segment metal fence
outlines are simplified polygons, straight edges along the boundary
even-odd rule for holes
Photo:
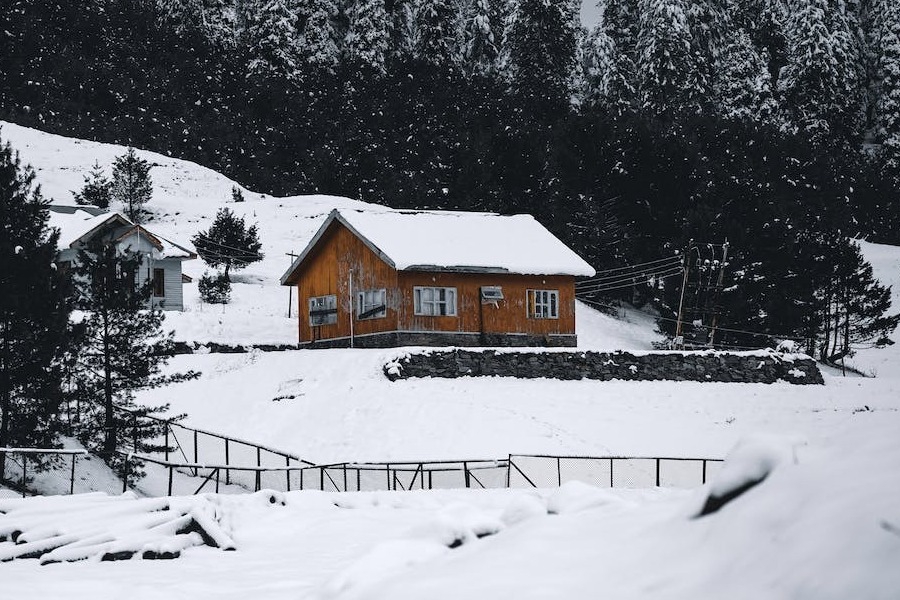
[[[174,421],[141,414],[125,409],[118,409],[130,415],[126,420],[128,424],[123,433],[123,439],[130,441],[132,453],[166,462],[200,464],[236,465],[250,467],[286,467],[309,466],[314,464],[294,455],[255,443],[183,425]],[[231,483],[231,471],[243,470],[230,468],[225,474],[226,485]],[[151,429],[152,435],[150,440],[145,439],[141,430]],[[248,484],[252,483],[237,475],[238,483]]]
[[[25,496],[42,494],[51,495],[71,494],[93,491],[104,491],[108,493],[121,493],[121,482],[106,468],[96,469],[91,465],[101,461],[84,450],[0,448],[0,486],[7,488],[0,491],[3,495],[18,495]]]
[[[509,455],[507,459],[485,460],[362,463],[348,462],[316,466],[302,460],[295,464],[263,465],[261,446],[254,446],[255,464],[236,464],[232,462],[200,462],[167,460],[162,457],[120,452],[124,468],[124,478],[88,476],[85,462],[98,459],[81,450],[44,450],[0,449],[5,466],[3,484],[15,493],[32,494],[39,488],[43,494],[68,494],[89,491],[123,492],[131,488],[149,496],[207,493],[240,493],[270,489],[278,491],[317,490],[330,492],[453,489],[554,488],[573,480],[610,488],[693,487],[705,484],[721,468],[721,459],[669,457],[599,457],[532,455]],[[46,467],[43,471],[35,468],[40,464]]]
[[[602,487],[619,488],[637,488],[660,487],[689,488],[705,484],[718,470],[722,463],[721,459],[669,457],[627,457],[621,456],[599,457],[532,455],[509,455],[507,488],[541,488],[561,486],[568,481],[578,481]]]

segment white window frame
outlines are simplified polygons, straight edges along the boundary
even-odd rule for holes
[[[414,286],[414,314],[417,316],[457,316],[457,288],[453,287],[442,287]]]
[[[359,291],[357,295],[357,310],[356,315],[358,320],[366,320],[386,317],[386,288]],[[365,316],[363,316],[379,307],[382,309]]]
[[[309,312],[309,322],[312,327],[337,324],[337,295],[324,295],[318,296],[310,297],[308,302]],[[326,314],[311,314],[315,311],[328,310],[333,312]]]
[[[527,317],[533,319],[559,319],[559,291],[548,289],[528,289],[526,295]]]

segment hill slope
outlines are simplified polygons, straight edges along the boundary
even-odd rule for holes
[[[879,379],[841,378],[826,374],[826,385],[800,388],[785,384],[765,385],[517,380],[489,378],[387,382],[380,368],[399,351],[331,351],[180,356],[172,362],[172,369],[196,368],[204,373],[199,380],[142,393],[138,399],[150,403],[172,402],[172,411],[188,413],[188,424],[288,450],[314,462],[489,458],[515,453],[722,456],[741,435],[757,431],[794,433],[814,437],[831,435],[851,425],[890,422],[900,425],[900,380],[889,366],[897,364],[896,347],[859,356],[860,367],[880,360]],[[138,152],[151,163],[156,192],[149,208],[155,213],[148,226],[175,241],[187,241],[196,231],[208,227],[218,207],[227,205],[259,227],[266,259],[237,274],[233,304],[221,308],[198,303],[195,284],[186,288],[186,312],[167,315],[166,326],[175,328],[178,339],[235,343],[295,342],[295,320],[286,318],[287,290],[276,283],[290,261],[285,252],[300,251],[332,207],[376,209],[372,205],[333,196],[268,197],[245,190],[246,203],[230,203],[232,181],[198,165],[147,152]],[[64,138],[6,123],[2,133],[35,168],[46,195],[67,203],[96,159],[107,166],[124,148]],[[578,331],[582,347],[645,349],[655,337],[651,318],[630,314],[631,323],[610,318],[579,304]],[[883,246],[884,270],[900,257],[899,249]],[[186,263],[188,273],[203,273],[202,263]]]

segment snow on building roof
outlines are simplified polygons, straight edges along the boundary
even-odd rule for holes
[[[176,243],[155,234],[143,227],[135,224],[120,213],[114,212],[95,214],[95,210],[72,209],[66,206],[58,207],[51,205],[49,215],[49,226],[60,231],[59,248],[74,248],[78,242],[85,241],[106,225],[114,225],[120,228],[127,228],[125,235],[137,228],[143,232],[157,247],[162,258],[196,258],[196,254],[190,250]]]
[[[490,213],[386,210],[380,211],[339,210],[335,209],[282,278],[285,285],[334,220],[339,221],[360,238],[387,263],[399,270],[446,270],[464,272],[497,272],[536,275],[594,276],[595,270],[530,215],[503,216]]]

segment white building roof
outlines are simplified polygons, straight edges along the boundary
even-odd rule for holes
[[[63,210],[55,210],[51,205],[49,215],[49,226],[60,230],[60,236],[58,244],[60,248],[76,248],[79,241],[86,241],[96,232],[108,225],[123,228],[133,229],[137,227],[159,248],[160,258],[183,258],[188,259],[195,258],[196,254],[190,250],[153,233],[140,226],[135,224],[120,213],[112,212],[96,215],[89,211],[78,209],[72,210],[68,207],[61,207]]]
[[[594,276],[595,270],[530,215],[503,216],[489,213],[434,211],[403,211],[399,210],[365,211],[341,209],[333,210],[311,241],[282,278],[283,285],[309,253],[333,221],[338,220],[359,237],[386,262],[398,270],[434,270],[468,272],[493,272],[542,275]]]

